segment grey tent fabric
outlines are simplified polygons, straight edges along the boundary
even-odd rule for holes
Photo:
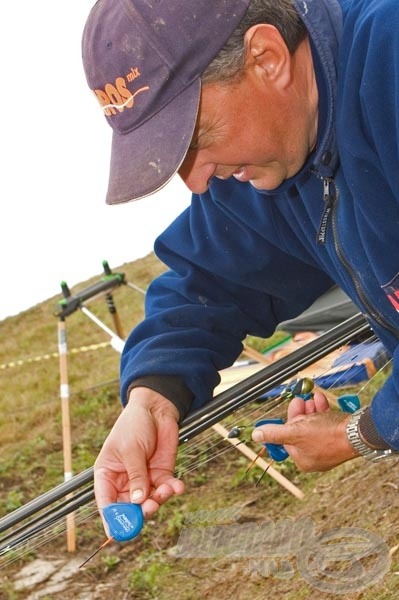
[[[296,318],[282,322],[278,325],[277,330],[282,330],[293,334],[300,331],[309,331],[320,332],[328,330],[354,315],[359,313],[359,310],[350,299],[338,286],[334,286],[317,300],[305,311]]]

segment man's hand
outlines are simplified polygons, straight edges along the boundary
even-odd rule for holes
[[[128,403],[120,415],[105,442],[94,466],[94,486],[97,505],[100,510],[110,503],[117,502],[130,502],[141,504],[145,516],[151,515],[173,495],[184,493],[184,483],[174,477],[174,473],[178,444],[178,411],[172,403],[158,393],[146,388],[141,387],[132,389]]]
[[[324,394],[316,391],[313,399],[306,400],[296,397],[290,403],[287,414],[287,422],[283,425],[277,425],[271,424],[258,427],[254,430],[252,437],[254,441],[280,444],[284,446],[300,470],[307,472],[316,471],[326,471],[348,460],[357,456],[346,437],[346,426],[350,416],[346,413],[330,410],[328,402]]]

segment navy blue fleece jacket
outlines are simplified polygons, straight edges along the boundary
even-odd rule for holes
[[[393,374],[372,401],[371,416],[378,434],[393,448],[399,448],[399,1],[394,0],[308,0],[295,4],[309,32],[319,92],[319,122],[317,148],[300,173],[272,192],[261,192],[232,178],[225,181],[213,180],[206,194],[193,195],[191,205],[156,241],[155,252],[170,269],[152,283],[146,296],[146,318],[129,336],[122,356],[121,367],[122,402],[126,402],[128,390],[133,381],[145,376],[162,376],[167,397],[184,395],[183,402],[175,401],[182,411],[189,398],[194,409],[210,401],[219,379],[218,371],[232,364],[242,350],[242,341],[247,334],[264,337],[270,336],[278,323],[298,315],[335,282],[346,292],[365,315],[393,358]],[[180,391],[175,386],[177,380],[183,382]]]

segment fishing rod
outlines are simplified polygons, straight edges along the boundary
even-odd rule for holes
[[[87,469],[71,478],[68,482],[64,482],[41,495],[5,516],[0,519],[0,534],[14,525],[40,511],[87,484],[92,482],[93,478],[93,467]]]
[[[215,396],[212,402],[194,412],[185,419],[179,433],[179,444],[183,444],[240,408],[284,382],[289,378],[296,375],[300,370],[314,363],[343,345],[371,331],[365,317],[359,313],[321,335],[288,355],[261,369],[256,373]],[[91,502],[94,498],[93,481],[94,471],[92,467],[62,483],[6,516],[0,519],[0,533],[5,531],[49,506],[82,487],[89,485],[84,495],[84,502]],[[62,517],[76,509],[73,496],[62,505]],[[54,517],[50,517],[40,522],[40,530],[54,523]],[[5,548],[0,546],[0,552]],[[26,528],[32,524],[28,523]]]
[[[291,377],[296,375],[298,371],[307,367],[358,336],[370,332],[370,326],[361,313],[352,317],[284,357],[267,366],[216,396],[212,401],[194,412],[185,419],[179,433],[180,443],[184,443],[258,397],[265,394]]]
[[[48,511],[44,515],[40,515],[31,520],[26,524],[8,533],[1,539],[0,556],[5,553],[29,540],[49,527],[58,523],[63,518],[94,500],[93,487],[79,492],[72,497]]]

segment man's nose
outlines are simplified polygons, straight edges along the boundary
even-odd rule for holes
[[[205,193],[208,188],[210,179],[214,176],[216,169],[216,165],[212,163],[199,164],[199,162],[194,159],[190,159],[190,157],[186,157],[181,166],[178,172],[183,181],[192,192],[198,194]]]

